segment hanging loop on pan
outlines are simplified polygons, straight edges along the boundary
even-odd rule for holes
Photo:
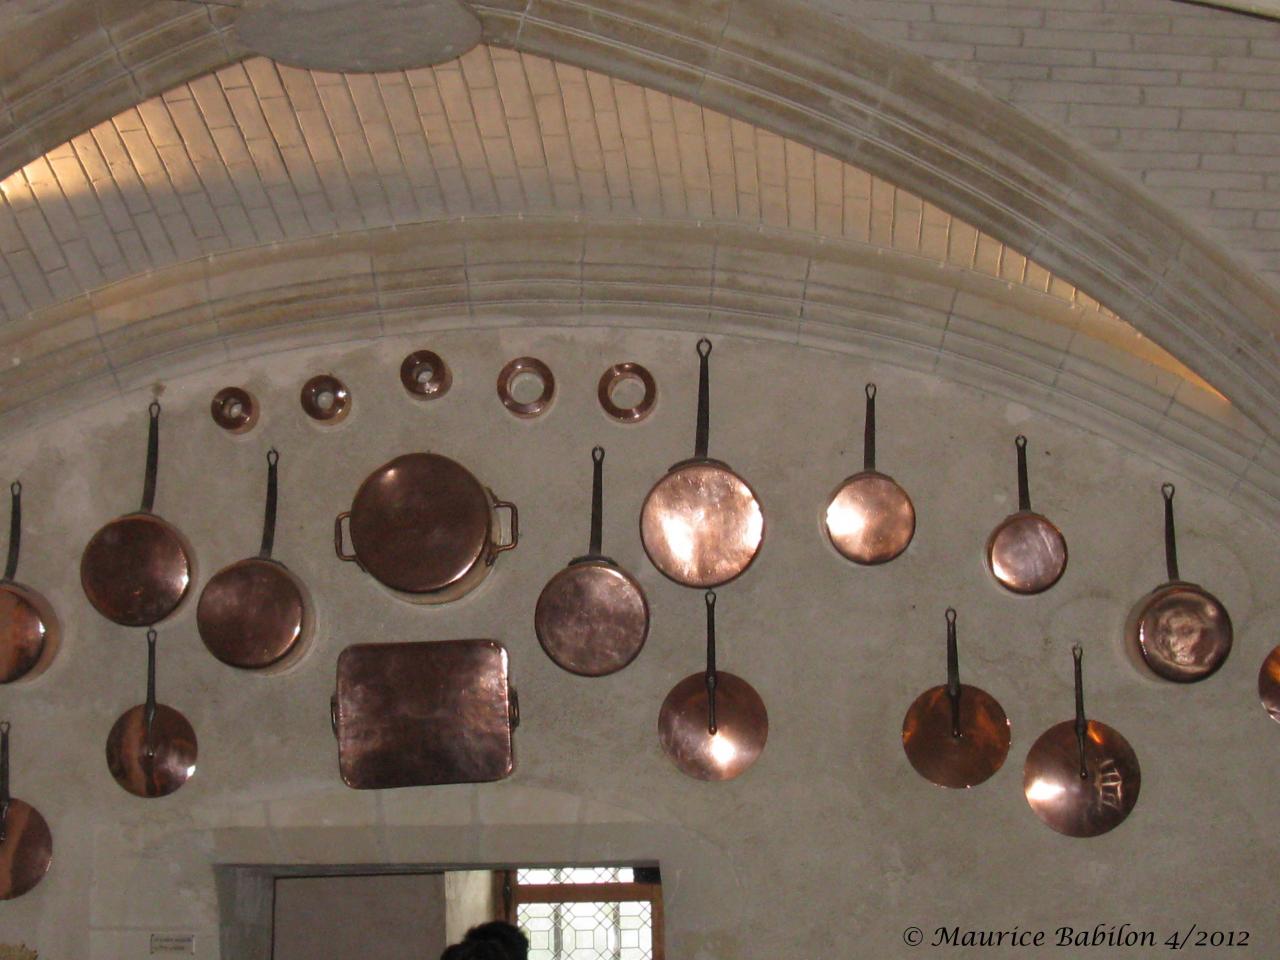
[[[947,692],[951,708],[951,717],[952,737],[957,739],[961,737],[961,686],[959,677],[956,623],[957,614],[954,608],[948,608],[945,615],[947,624],[947,665],[948,673]]]
[[[874,471],[876,467],[876,433],[875,410],[876,384],[868,383],[865,387],[866,402],[865,407],[864,440],[864,471]]]
[[[1028,440],[1025,435],[1020,434],[1015,439],[1017,454],[1017,466],[1019,501],[1019,510],[1025,512],[1031,511],[1031,507],[1029,491],[1029,484],[1026,449]]]
[[[707,459],[709,446],[709,356],[712,350],[712,342],[704,337],[697,342],[697,352],[699,356],[699,382],[695,442],[695,459]]]
[[[4,573],[3,582],[10,582],[15,579],[19,560],[21,533],[21,498],[22,486],[20,482],[14,481],[11,485],[11,513],[10,536],[7,559]]]
[[[154,399],[148,407],[149,417],[148,441],[146,467],[144,478],[144,488],[141,506],[141,512],[148,513],[152,512],[155,498],[158,466],[159,438],[159,418],[161,410],[161,404]]]
[[[605,454],[604,448],[597,445],[591,451],[593,466],[592,505],[589,548],[589,556],[593,558],[601,556],[602,548],[603,474],[603,462]]]
[[[259,555],[261,559],[271,559],[274,543],[275,530],[277,518],[278,494],[278,471],[279,453],[273,446],[267,453],[268,471],[268,479],[262,539]]]
[[[1167,573],[1169,581],[1176,581],[1180,580],[1177,555],[1176,534],[1173,501],[1176,490],[1174,484],[1166,482],[1162,485],[1161,490],[1164,501],[1165,535],[1165,548]]]

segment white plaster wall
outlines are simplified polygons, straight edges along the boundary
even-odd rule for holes
[[[654,859],[662,864],[670,957],[680,960],[921,956],[901,942],[905,926],[1046,927],[1128,922],[1164,933],[1189,927],[1251,930],[1251,955],[1275,955],[1280,935],[1272,894],[1280,809],[1271,762],[1280,732],[1256,703],[1258,664],[1277,641],[1277,538],[1219,497],[1150,465],[1151,450],[1125,448],[998,395],[931,375],[779,343],[717,338],[713,359],[712,454],[732,462],[759,490],[770,526],[763,552],[748,574],[719,592],[720,664],[754,683],[770,709],[771,739],[759,764],[738,781],[708,785],[680,776],[657,747],[656,712],[669,687],[699,666],[703,648],[701,596],[665,581],[645,560],[635,529],[639,504],[651,483],[691,450],[696,361],[692,336],[633,329],[546,330],[532,326],[340,345],[249,360],[165,383],[159,510],[193,539],[201,584],[221,565],[257,550],[266,446],[281,449],[282,495],[277,554],[306,580],[318,605],[319,633],[311,655],[282,677],[244,676],[212,660],[196,636],[192,602],[161,628],[159,697],[189,716],[200,738],[199,772],[172,798],[142,802],[115,787],[102,756],[110,723],[143,695],[143,633],[106,624],[80,595],[76,566],[82,545],[101,522],[137,506],[148,396],[112,400],[7,443],[5,472],[26,484],[23,579],[48,593],[68,627],[62,655],[38,682],[0,690],[0,712],[14,723],[14,792],[41,808],[55,831],[55,865],[41,887],[0,907],[0,943],[24,940],[49,958],[145,958],[148,932],[195,932],[201,960],[218,956],[214,863],[415,863],[449,865]],[[359,793],[340,785],[327,708],[338,651],[352,642],[491,636],[507,643],[523,710],[516,775],[498,784]],[[365,474],[392,456],[420,448],[451,454],[521,509],[523,541],[474,595],[439,609],[403,604],[331,554],[331,524]],[[653,632],[639,659],[619,675],[590,681],[566,675],[543,655],[532,633],[532,607],[545,580],[586,545],[590,445],[606,446],[605,549],[640,578],[653,608]],[[1088,709],[1129,737],[1144,767],[1137,811],[1114,833],[1092,841],[1066,840],[1041,825],[1021,797],[1021,762],[1036,735],[1072,712],[1070,644],[1084,643]],[[1184,689],[1140,678],[1117,643],[1128,605],[1162,578],[1160,481],[1178,481],[1182,569],[1221,596],[1237,623],[1236,649],[1217,677]],[[944,678],[942,611],[959,608],[962,676],[1000,699],[1014,724],[1010,762],[988,783],[964,794],[942,790],[916,777],[900,751],[900,719],[915,695]],[[833,485],[861,465],[861,389],[868,378],[879,382],[880,464],[912,492],[921,523],[905,556],[882,569],[853,568],[824,543],[817,518]],[[1033,503],[1065,529],[1072,565],[1052,592],[1030,600],[1001,593],[980,562],[986,534],[1016,503],[1012,438],[1020,430],[1031,437]],[[595,381],[606,365],[629,358],[650,366],[662,391],[655,415],[639,426],[611,424],[595,404]],[[544,419],[518,422],[498,405],[492,382],[504,361],[529,352],[552,365],[562,392]],[[305,421],[295,400],[303,379],[326,368],[346,379],[356,398],[351,418],[327,432]],[[454,367],[455,387],[443,401],[418,406],[398,386],[398,363],[410,349],[430,345]],[[232,381],[250,386],[265,405],[259,428],[242,439],[220,434],[206,414],[213,390]]]

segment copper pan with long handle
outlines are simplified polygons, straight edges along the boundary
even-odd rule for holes
[[[1066,541],[1059,528],[1042,515],[1031,510],[1026,450],[1027,438],[1020,434],[1016,439],[1019,500],[1019,509],[998,524],[988,539],[986,554],[988,568],[999,584],[1013,593],[1025,595],[1043,593],[1056,584],[1065,571],[1068,558]]]
[[[37,677],[46,669],[56,655],[62,635],[61,626],[50,602],[36,590],[15,580],[19,558],[21,534],[21,482],[11,484],[11,526],[7,560],[0,586],[0,684]]]
[[[52,862],[53,846],[50,828],[38,810],[22,800],[11,797],[9,785],[9,745],[10,723],[0,721],[0,900],[14,899],[30,891],[43,879]]]

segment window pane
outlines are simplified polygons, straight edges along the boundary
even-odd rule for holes
[[[551,868],[523,868],[517,870],[517,884],[590,883],[634,882],[634,869],[627,867],[553,867]]]
[[[520,904],[517,909],[517,922],[530,938],[530,960],[652,960],[652,905],[646,901],[543,904]]]

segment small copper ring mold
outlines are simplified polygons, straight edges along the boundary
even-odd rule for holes
[[[301,393],[301,403],[304,411],[314,420],[324,425],[333,425],[345,419],[351,409],[351,397],[345,385],[331,374],[322,374],[313,377],[304,384]]]
[[[555,391],[555,379],[550,369],[544,362],[532,357],[519,357],[509,362],[500,372],[497,381],[498,396],[505,407],[517,417],[530,418],[539,416],[551,405]],[[541,394],[534,400],[526,403],[520,402],[514,397],[511,388],[516,378],[522,374],[532,374],[542,381],[543,387]]]
[[[653,409],[657,394],[656,383],[650,372],[643,366],[637,363],[628,361],[613,365],[604,372],[599,382],[598,391],[598,399],[603,409],[610,417],[625,423],[636,423],[646,418]],[[643,386],[644,395],[636,405],[622,408],[613,401],[612,394],[616,386],[625,380],[635,380]]]
[[[248,433],[256,424],[259,416],[259,407],[253,395],[243,388],[231,386],[218,390],[211,402],[211,417],[217,425],[227,431],[236,434]]]
[[[409,354],[402,363],[400,370],[400,380],[407,392],[416,399],[437,399],[446,394],[452,385],[452,375],[449,368],[437,353],[427,350],[420,350]]]

